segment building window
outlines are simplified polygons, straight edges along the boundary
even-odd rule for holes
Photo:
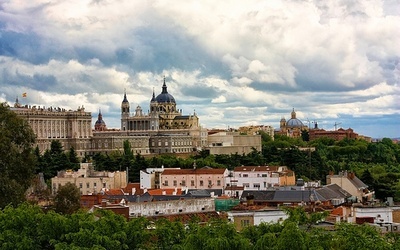
[[[103,183],[103,188],[106,188],[106,183]]]
[[[177,186],[177,181],[175,179],[173,182],[173,186],[177,187],[175,186]]]
[[[192,187],[196,185],[195,184],[194,180],[191,180],[191,185]]]
[[[250,220],[246,219],[242,219],[244,220],[241,220],[241,226],[244,227],[251,225],[250,224]]]
[[[268,177],[268,175],[266,174],[262,174],[262,177]]]
[[[249,183],[243,183],[244,188],[245,187],[249,187],[250,186]]]
[[[98,187],[97,186],[97,183],[96,182],[93,184],[94,188]]]
[[[260,184],[258,183],[254,183],[253,186],[255,188],[260,188]]]
[[[86,188],[90,188],[90,183],[86,183]]]
[[[79,183],[79,187],[80,189],[84,186],[83,185],[82,183]]]
[[[248,177],[248,174],[243,174],[243,177]]]
[[[183,180],[182,179],[181,186],[186,186],[186,182],[187,181]]]
[[[168,180],[165,180],[164,185],[167,186],[168,186]]]
[[[217,186],[221,186],[221,180],[217,180]]]
[[[203,186],[204,184],[203,180],[200,180],[200,186]]]

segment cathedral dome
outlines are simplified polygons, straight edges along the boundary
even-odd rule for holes
[[[286,126],[289,127],[300,127],[300,128],[304,126],[304,125],[300,120],[296,118],[296,113],[293,108],[293,111],[291,113],[291,119],[290,119],[286,122]]]
[[[104,131],[108,128],[106,128],[106,124],[103,119],[102,116],[101,110],[99,110],[98,119],[95,123],[95,130],[98,131]]]
[[[286,126],[289,127],[303,127],[304,125],[299,119],[295,118],[294,119],[290,119],[286,122]]]
[[[168,93],[167,88],[165,81],[165,77],[164,79],[164,83],[162,87],[162,91],[161,94],[158,95],[155,100],[159,103],[175,103],[175,101],[174,97],[170,94]]]
[[[105,122],[103,121],[105,120],[97,120],[95,123],[95,127],[104,126],[106,126]]]

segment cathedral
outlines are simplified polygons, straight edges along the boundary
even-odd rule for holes
[[[155,96],[154,89],[150,103],[149,111],[147,114],[143,112],[141,106],[137,106],[133,115],[130,114],[130,105],[125,92],[124,98],[121,104],[121,131],[143,131],[176,130],[195,129],[199,127],[199,120],[195,112],[193,115],[182,115],[182,110],[177,109],[175,99],[172,95],[168,93],[164,76],[164,83],[163,81],[162,91],[159,95]]]
[[[296,113],[294,109],[295,108],[293,108],[290,119],[286,121],[286,120],[283,116],[281,120],[280,121],[280,130],[274,133],[284,135],[291,137],[301,137],[301,133],[303,130],[307,131],[310,129],[305,125],[304,125],[302,121],[297,118],[296,117]]]

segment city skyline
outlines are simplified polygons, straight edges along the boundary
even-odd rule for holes
[[[115,3],[104,1],[47,1],[35,0],[29,2],[13,1],[0,4],[0,101],[13,104],[17,96],[21,104],[60,107],[74,110],[83,105],[92,113],[93,126],[100,108],[108,128],[120,128],[120,107],[125,90],[131,106],[131,113],[139,104],[146,113],[153,93],[160,94],[164,75],[169,93],[174,96],[178,107],[186,116],[196,111],[201,125],[207,128],[236,128],[247,125],[268,125],[278,128],[281,117],[288,119],[293,108],[302,122],[312,128],[317,121],[320,128],[333,131],[336,124],[346,129],[351,127],[357,133],[375,138],[388,137],[399,137],[400,105],[400,28],[400,6],[397,1],[354,1],[350,3],[333,1],[238,1],[173,1],[119,1]]]

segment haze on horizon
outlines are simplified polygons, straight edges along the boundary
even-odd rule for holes
[[[388,137],[400,137],[400,4],[399,0],[317,1],[278,0],[266,1],[158,1],[56,0],[52,1],[36,0],[28,1],[15,0],[0,2],[0,101],[13,104],[17,96],[22,104],[59,107],[75,109],[82,105],[91,112],[95,122],[99,108],[108,127],[119,127],[121,103],[125,89],[133,112],[138,104],[147,112],[153,91],[159,95],[165,75],[169,93],[175,97],[178,109],[183,109],[183,115],[197,113],[203,126],[209,128],[223,128],[247,125],[270,125],[278,129],[281,117],[288,119],[293,107],[304,124],[312,126],[316,120],[320,128],[333,131],[335,122],[345,129],[352,128],[357,133],[375,138]],[[21,93],[28,93],[24,99]]]

